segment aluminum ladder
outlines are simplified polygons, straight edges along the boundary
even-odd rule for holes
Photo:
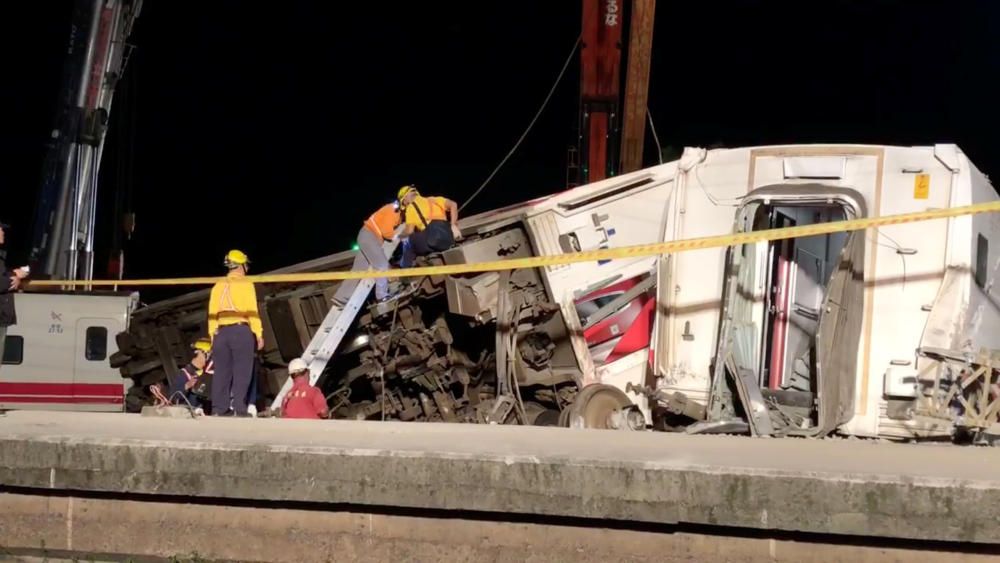
[[[310,384],[315,386],[319,379],[375,285],[375,278],[361,279],[345,305],[341,307],[334,301],[320,326],[313,335],[309,344],[301,356],[308,366],[310,373]],[[284,397],[294,384],[290,374],[272,403],[272,409],[281,406]],[[399,239],[383,242],[383,250],[389,259],[399,244]]]

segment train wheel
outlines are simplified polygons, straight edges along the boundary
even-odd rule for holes
[[[568,426],[572,428],[611,429],[639,429],[645,426],[641,413],[635,409],[633,404],[624,392],[617,388],[604,384],[593,384],[584,388],[577,396],[573,403],[568,409]]]

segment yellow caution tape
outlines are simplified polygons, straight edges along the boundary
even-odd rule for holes
[[[376,278],[391,278],[450,275],[543,267],[595,261],[645,257],[712,248],[733,246],[742,244],[795,238],[840,232],[862,230],[877,227],[1000,211],[1000,200],[966,206],[870,218],[865,218],[706,237],[563,254],[510,259],[472,264],[463,264],[397,269],[382,272],[373,270],[261,275],[247,276],[245,280],[257,283],[294,283]],[[132,287],[147,286],[208,285],[223,281],[224,277],[195,277],[191,278],[83,281],[47,280],[31,281],[30,286],[91,286],[96,287],[119,286]]]

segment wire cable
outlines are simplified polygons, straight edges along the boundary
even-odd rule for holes
[[[659,138],[656,132],[655,126],[650,111],[647,105],[646,114],[650,127],[657,148],[658,154],[658,160],[659,164],[663,165],[663,153]]]
[[[698,162],[691,166],[688,170],[693,170],[695,178],[695,182],[704,193],[707,199],[711,202],[713,206],[720,207],[739,207],[743,197],[727,198],[717,198],[712,194],[708,190],[700,176],[699,170],[701,165],[707,158],[707,150],[703,149],[702,155]]]
[[[580,44],[582,39],[582,33],[576,40],[560,72],[540,107],[525,130],[512,148],[483,183],[459,208],[461,212],[474,198],[478,196],[516,151],[531,130],[538,119],[544,110],[562,79]]]

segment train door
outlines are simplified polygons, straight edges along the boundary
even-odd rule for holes
[[[852,405],[863,302],[863,281],[864,231],[801,236],[793,239],[750,243],[731,248],[727,256],[725,284],[709,416],[723,420],[742,409],[756,434],[826,434],[841,423]],[[753,231],[825,223],[863,216],[862,197],[851,189],[818,186],[774,187],[751,193],[737,215],[737,231]],[[741,406],[730,406],[738,393]],[[733,381],[733,393],[727,392],[728,381]]]
[[[111,319],[85,317],[77,320],[75,334],[74,359],[72,394],[73,402],[86,410],[109,411],[120,411],[124,403],[124,387],[119,373],[110,367],[108,359],[113,350],[113,336],[124,329],[119,321]]]

